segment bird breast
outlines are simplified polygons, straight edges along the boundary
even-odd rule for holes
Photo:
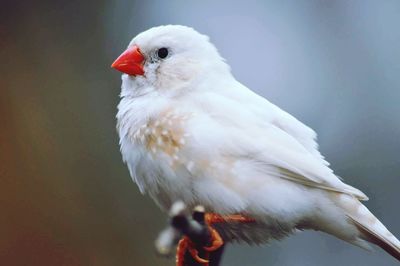
[[[130,110],[123,112],[123,108],[120,108],[120,112],[117,116],[118,120],[117,128],[120,135],[120,142],[122,155],[124,160],[127,164],[132,177],[139,187],[142,192],[147,192],[163,207],[167,208],[175,200],[191,199],[192,197],[189,190],[191,173],[195,166],[190,156],[187,156],[187,146],[190,141],[191,136],[188,132],[188,126],[187,125],[194,115],[194,113],[188,112],[184,112],[171,108],[166,108],[150,116],[136,117],[139,112]]]
[[[185,132],[185,124],[193,114],[180,114],[174,113],[174,111],[169,110],[160,114],[158,117],[149,119],[138,128],[134,128],[130,134],[131,141],[142,146],[149,155],[154,159],[162,155],[168,159],[168,163],[171,167],[175,167],[179,164],[183,163],[182,158],[178,157],[181,150],[187,142],[189,134]]]

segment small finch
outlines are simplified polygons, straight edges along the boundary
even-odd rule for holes
[[[230,72],[230,68],[207,37],[186,26],[169,25],[152,28],[136,36],[125,51],[111,66],[124,73],[122,79],[121,101],[118,106],[117,123],[121,153],[133,179],[142,193],[148,193],[162,209],[169,209],[174,202],[181,201],[191,208],[201,204],[211,216],[207,222],[212,223],[213,218],[226,221],[213,230],[214,238],[228,242],[234,240],[255,244],[265,243],[272,239],[280,239],[297,231],[309,229],[322,231],[355,245],[369,249],[369,242],[379,246],[400,261],[400,241],[360,202],[369,199],[363,192],[345,183],[330,169],[329,164],[319,152],[314,131],[286,112],[250,90],[235,79]]]

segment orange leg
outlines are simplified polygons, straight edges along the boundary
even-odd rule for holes
[[[252,223],[256,221],[255,219],[239,214],[227,215],[221,215],[213,213],[206,213],[205,216],[205,220],[208,225],[211,225],[217,223],[231,222],[236,223],[234,222],[241,223]]]
[[[188,243],[189,239],[185,236],[179,241],[176,252],[176,266],[184,266],[184,257],[186,252],[188,248]]]
[[[176,266],[184,266],[184,257],[187,250],[197,262],[205,266],[209,266],[209,252],[213,252],[223,246],[224,242],[222,238],[218,232],[212,226],[213,224],[220,223],[251,223],[255,222],[255,219],[238,214],[228,215],[221,215],[213,213],[205,213],[205,222],[209,228],[211,240],[210,239],[211,245],[202,248],[206,251],[206,259],[200,258],[197,250],[194,244],[189,238],[185,236],[179,241],[177,249],[176,258]]]
[[[209,255],[207,251],[206,255],[207,259],[200,258],[198,254],[198,250],[195,247],[192,241],[186,236],[184,236],[179,242],[177,247],[176,256],[176,266],[184,266],[184,261],[185,253],[188,251],[190,253],[194,260],[195,260],[199,263],[205,265],[203,266],[208,266],[209,262],[208,257]]]
[[[238,223],[250,223],[255,222],[255,219],[241,215],[242,214],[225,215],[221,215],[213,213],[208,213],[206,214],[205,215],[205,221],[209,226],[209,228],[211,236],[211,246],[208,247],[204,247],[205,250],[211,252],[216,250],[221,247],[224,243],[224,242],[222,238],[218,232],[212,227],[213,224],[220,223],[227,223],[225,222],[233,223],[237,222]]]
[[[223,239],[222,238],[218,232],[213,228],[210,225],[209,227],[211,238],[211,246],[206,247],[202,247],[205,248],[203,249],[209,252],[212,252],[220,248],[224,243]]]
[[[194,260],[195,260],[199,263],[204,265],[205,266],[209,266],[209,261],[208,259],[209,255],[208,251],[205,255],[207,259],[200,258],[198,254],[198,250],[193,246],[195,245],[190,245],[188,249],[189,252],[192,256]]]

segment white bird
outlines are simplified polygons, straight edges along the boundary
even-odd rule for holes
[[[380,246],[400,261],[400,242],[360,201],[369,199],[361,191],[343,182],[334,173],[318,150],[315,132],[294,117],[250,90],[233,77],[228,66],[208,37],[186,26],[168,25],[152,28],[136,36],[130,43],[127,50],[113,63],[113,67],[123,72],[121,97],[117,117],[121,152],[132,177],[142,193],[147,192],[163,209],[169,209],[172,203],[179,200],[190,206],[201,204],[210,212],[223,215],[238,214],[255,219],[255,224],[226,224],[218,228],[225,241],[236,240],[251,243],[263,243],[273,239],[280,239],[298,230],[311,229],[325,232],[358,246],[369,249],[369,242]]]

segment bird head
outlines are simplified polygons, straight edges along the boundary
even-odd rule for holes
[[[175,90],[191,87],[194,82],[198,82],[207,77],[224,73],[231,75],[229,68],[219,54],[214,45],[210,43],[208,37],[199,33],[193,29],[189,27],[177,25],[167,25],[152,28],[137,35],[130,43],[127,49],[113,62],[112,67],[124,73],[123,78],[123,89],[133,89],[140,90],[140,88],[148,90]]]

